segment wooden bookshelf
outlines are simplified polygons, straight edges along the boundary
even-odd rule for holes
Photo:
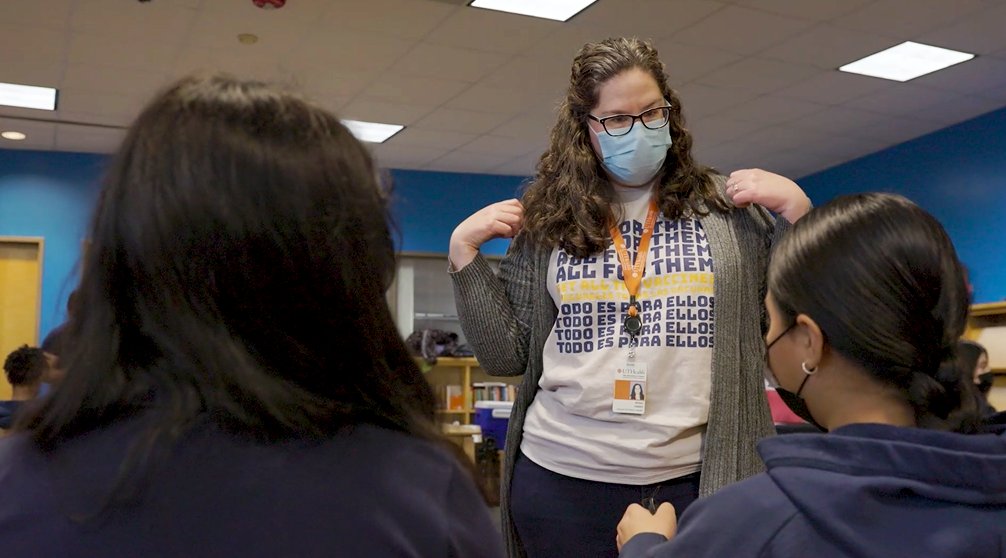
[[[422,359],[417,360],[439,399],[443,399],[446,385],[460,385],[463,396],[464,407],[460,409],[439,408],[436,413],[448,422],[456,421],[462,424],[471,424],[474,411],[474,404],[472,390],[473,382],[493,381],[514,384],[519,383],[521,377],[491,377],[479,365],[478,361],[473,357],[443,357],[438,359],[436,364],[429,368]]]

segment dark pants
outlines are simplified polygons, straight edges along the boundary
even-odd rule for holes
[[[516,463],[511,485],[511,514],[522,544],[529,558],[574,557],[580,558],[603,557],[617,557],[616,527],[629,504],[638,503],[652,497],[657,506],[663,502],[671,502],[680,518],[685,508],[698,497],[699,473],[693,474],[652,485],[629,485],[602,483],[568,477],[547,470],[519,453]]]

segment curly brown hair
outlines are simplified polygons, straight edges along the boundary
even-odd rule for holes
[[[586,257],[604,250],[610,242],[608,231],[614,191],[600,161],[591,147],[586,117],[597,104],[600,86],[618,74],[636,68],[646,71],[654,78],[672,108],[669,125],[673,144],[661,170],[662,176],[658,188],[659,205],[665,217],[675,219],[690,215],[705,215],[711,210],[727,212],[731,208],[718,192],[711,176],[712,169],[697,164],[691,156],[692,138],[685,125],[678,96],[669,86],[666,69],[654,47],[648,42],[633,38],[611,38],[584,45],[573,61],[566,98],[560,104],[558,117],[550,135],[550,145],[539,160],[536,175],[524,192],[522,200],[525,210],[523,230],[535,244],[561,247],[567,252],[578,257]]]

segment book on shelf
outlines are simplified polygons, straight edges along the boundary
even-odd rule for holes
[[[444,386],[445,394],[445,408],[448,410],[465,410],[465,397],[461,385],[452,384]]]
[[[516,397],[517,386],[501,382],[476,382],[472,384],[472,401],[513,401]]]

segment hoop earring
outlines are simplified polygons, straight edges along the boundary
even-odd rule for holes
[[[817,367],[815,367],[808,369],[806,362],[802,362],[801,367],[804,373],[809,376],[812,375],[817,372]]]

